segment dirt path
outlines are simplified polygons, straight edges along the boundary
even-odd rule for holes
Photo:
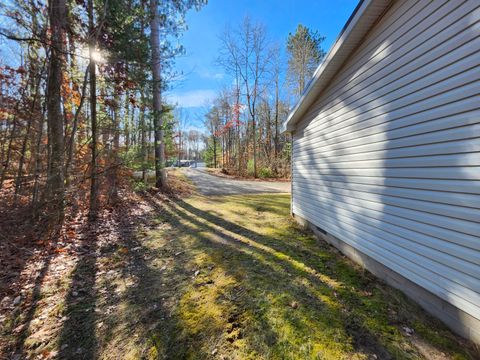
[[[259,181],[237,180],[229,179],[209,174],[201,168],[187,168],[182,171],[196,185],[197,191],[203,195],[223,195],[246,194],[275,193],[290,193],[291,189],[291,185],[290,182],[275,182]]]

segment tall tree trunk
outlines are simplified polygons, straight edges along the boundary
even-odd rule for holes
[[[236,72],[236,92],[235,117],[237,133],[237,155],[238,159],[237,160],[238,173],[240,176],[241,172],[241,137],[240,116],[240,92],[238,76],[238,72]]]
[[[146,167],[148,159],[148,152],[146,146],[146,132],[145,115],[144,94],[142,89],[140,93],[141,95],[141,107],[140,120],[141,142],[141,151],[142,173],[142,179],[145,185],[147,185],[147,171]]]
[[[94,28],[93,0],[88,0],[88,7],[89,31],[89,73],[90,95],[90,105],[91,127],[91,175],[90,198],[90,211],[89,216],[92,218],[96,217],[98,206],[98,194],[97,171],[97,140],[98,136],[97,131],[96,100],[96,65],[93,57],[96,46],[96,38]]]
[[[131,139],[130,118],[130,109],[129,92],[130,91],[126,90],[125,99],[125,114],[124,119],[125,139],[125,146],[127,153],[129,149],[131,144]]]
[[[0,177],[0,189],[2,189],[10,163],[11,158],[12,148],[13,141],[16,136],[17,126],[18,126],[17,115],[19,112],[20,104],[24,97],[26,92],[27,86],[23,87],[19,98],[15,105],[14,114],[12,121],[13,124],[9,139],[5,160],[3,162],[3,168],[2,173]],[[8,134],[8,128],[6,132]]]
[[[131,135],[130,142],[130,146],[134,146],[137,144],[137,140],[136,137],[138,133],[138,122],[136,125],[135,120],[135,107],[132,103],[131,108],[130,117]]]
[[[216,138],[214,134],[213,139],[214,155],[214,168],[217,168],[217,149]]]
[[[274,146],[274,155],[276,159],[278,155],[278,150],[279,130],[278,124],[279,118],[279,86],[278,73],[277,73],[275,81],[275,125]]]
[[[158,10],[158,0],[150,0],[151,30],[150,38],[152,51],[152,58],[153,88],[153,106],[154,136],[155,158],[155,166],[156,186],[159,188],[166,187],[165,158],[164,129],[161,123],[162,108],[161,90],[161,53],[159,37],[160,27],[160,18]]]
[[[119,104],[119,95],[115,94],[114,97],[114,103],[113,114],[112,118],[113,122],[112,126],[113,128],[113,145],[110,149],[109,153],[110,153],[109,175],[110,184],[109,195],[109,199],[110,203],[115,203],[118,197],[118,167],[120,163],[120,160],[118,156],[119,150],[120,139],[119,120],[119,110],[117,104]]]
[[[253,164],[254,178],[257,178],[257,164],[256,137],[256,122],[255,115],[252,115],[252,127],[253,147]]]
[[[182,148],[182,134],[181,130],[179,130],[179,134],[178,151],[178,164],[179,168],[181,166],[182,154],[181,150]]]
[[[73,158],[73,154],[75,147],[75,138],[78,127],[79,120],[79,116],[84,103],[87,85],[89,68],[85,73],[81,91],[82,91],[79,105],[75,112],[70,138],[68,142],[67,155],[65,170],[66,184],[69,185],[70,181],[70,169],[72,162]]]
[[[34,59],[30,59],[32,63],[31,72],[31,92],[33,96],[32,102],[30,108],[30,116],[28,120],[26,132],[23,141],[22,145],[21,156],[19,162],[17,177],[15,187],[15,193],[14,202],[16,205],[17,196],[20,191],[22,183],[23,169],[24,168],[28,141],[31,136],[31,129],[33,121],[33,117],[38,114],[36,110],[39,110],[38,101],[40,93],[40,86],[42,78],[45,73],[46,61],[44,61],[40,70],[40,72],[37,66],[33,63]],[[31,141],[34,142],[33,138]]]
[[[38,211],[38,207],[40,180],[41,153],[41,142],[43,135],[44,121],[45,111],[45,107],[44,105],[41,118],[39,120],[37,131],[37,135],[35,147],[34,166],[34,182],[32,195],[32,199],[31,203],[35,210],[35,217],[37,216],[36,212]]]
[[[9,167],[12,149],[12,146],[13,140],[16,134],[17,122],[16,118],[16,114],[18,111],[18,107],[16,107],[15,112],[13,119],[13,124],[8,145],[5,159],[3,163],[3,169],[2,173],[0,177],[0,189],[2,189],[7,173]],[[6,133],[7,134],[8,132],[8,127]],[[19,99],[18,104],[20,101]]]
[[[270,105],[267,101],[266,108],[267,106],[266,117],[266,121],[265,128],[266,126],[265,138],[265,142],[266,154],[268,161],[270,167],[272,164],[272,139],[271,118],[271,110]]]
[[[66,13],[65,0],[49,0],[49,12],[51,32],[51,40],[50,51],[51,51],[48,81],[47,86],[47,112],[48,136],[48,142],[50,150],[49,167],[47,179],[47,201],[55,222],[60,223],[63,219],[64,213],[63,209],[64,197],[64,130],[61,103],[62,65],[64,29],[66,18]]]

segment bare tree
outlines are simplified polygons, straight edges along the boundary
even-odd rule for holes
[[[177,108],[175,111],[175,121],[174,130],[178,141],[177,146],[177,156],[179,164],[183,157],[183,153],[185,152],[184,145],[186,137],[185,130],[187,126],[188,122],[188,113],[183,112],[181,108]]]
[[[192,150],[189,152],[193,152],[194,156],[194,160],[197,161],[199,157],[199,150],[201,137],[199,132],[197,130],[191,129],[188,132],[188,136],[189,148]]]
[[[257,104],[262,86],[267,77],[270,57],[272,53],[272,49],[271,44],[268,39],[265,27],[261,24],[252,22],[249,17],[245,17],[241,25],[234,31],[227,28],[222,38],[222,48],[219,63],[223,65],[229,71],[240,78],[242,89],[245,95],[249,117],[248,122],[250,134],[253,144],[253,167],[254,177],[257,177]]]

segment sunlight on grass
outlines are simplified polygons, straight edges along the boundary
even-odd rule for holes
[[[188,246],[194,255],[189,266],[200,269],[211,269],[197,276],[181,298],[177,313],[182,323],[183,333],[188,339],[187,357],[195,358],[193,349],[201,349],[203,353],[227,354],[233,358],[342,359],[366,359],[377,353],[384,358],[413,359],[423,358],[401,330],[401,326],[412,326],[411,320],[431,321],[423,312],[398,292],[377,281],[334,251],[330,246],[320,243],[289,219],[289,195],[255,195],[212,198],[195,197],[170,207],[168,216],[181,226],[183,236],[189,237]],[[463,358],[462,349],[454,349],[436,340],[433,346],[439,346],[457,358]]]
[[[95,260],[86,258],[63,283],[44,286],[40,298],[42,306],[58,293],[60,287],[67,298],[51,308],[48,316],[63,317],[69,326],[62,328],[61,338],[46,344],[42,343],[43,333],[29,334],[24,344],[38,353],[46,349],[76,358],[95,355],[99,359],[274,359],[409,359],[424,359],[426,351],[444,354],[446,359],[473,359],[448,330],[400,293],[386,285],[358,266],[352,263],[329,245],[318,240],[291,219],[289,211],[290,196],[276,194],[218,197],[196,197],[164,203],[158,202],[148,226],[136,224],[115,243],[106,242],[97,250]],[[405,334],[404,326],[415,330],[414,336]],[[82,279],[90,281],[86,287]]]

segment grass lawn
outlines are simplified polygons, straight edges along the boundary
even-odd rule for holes
[[[210,197],[193,196],[183,200],[169,201],[145,195],[143,211],[135,217],[120,214],[118,222],[112,226],[118,233],[96,231],[99,241],[81,244],[68,276],[50,279],[48,274],[39,294],[35,309],[11,319],[9,337],[14,333],[28,315],[28,330],[20,329],[16,338],[12,337],[26,358],[99,359],[474,359],[479,353],[470,344],[457,337],[404,296],[356,266],[330,246],[317,240],[297,225],[289,216],[290,197],[286,194]],[[63,259],[52,259],[49,268],[68,265],[67,254],[62,253]]]
[[[124,304],[121,316],[140,322],[145,330],[143,334],[136,331],[123,341],[137,343],[127,348],[139,350],[132,357],[191,359],[215,358],[232,359],[384,359],[452,358],[458,359],[475,357],[447,329],[402,295],[353,264],[328,245],[320,242],[296,225],[289,217],[289,195],[254,195],[210,198],[196,197],[173,203],[156,216],[159,226],[147,232],[142,251],[146,256],[139,285],[132,294],[132,300]],[[116,356],[118,339],[105,354]]]

